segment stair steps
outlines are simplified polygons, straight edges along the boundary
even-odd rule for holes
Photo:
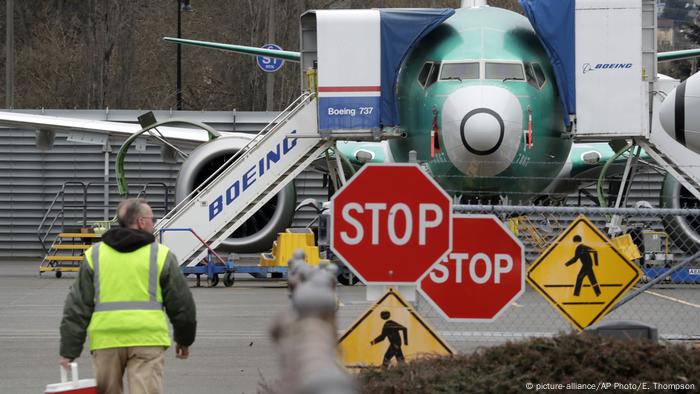
[[[639,139],[640,140],[635,140],[639,146],[641,146],[648,155],[652,157],[655,161],[669,173],[684,187],[700,201],[700,180],[690,171],[691,169],[678,165],[676,161],[673,157],[668,155],[661,149],[654,144],[648,141]]]
[[[86,250],[95,242],[100,240],[101,236],[92,232],[60,232],[56,237],[47,254],[40,263],[39,272],[40,275],[47,272],[54,272],[56,277],[60,278],[64,272],[78,272]]]

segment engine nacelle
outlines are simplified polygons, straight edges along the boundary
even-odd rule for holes
[[[218,248],[226,252],[247,253],[255,253],[269,250],[278,233],[285,231],[293,219],[296,200],[296,192],[293,181],[291,182],[233,233],[231,237],[221,243]],[[181,167],[176,186],[176,199],[178,203],[212,174],[227,160],[248,144],[253,137],[235,136],[221,137],[200,146],[195,149]]]
[[[677,246],[688,253],[693,253],[700,249],[700,222],[693,217],[679,216],[663,216],[663,222],[666,231]],[[689,192],[672,176],[667,174],[665,178],[661,192],[661,207],[666,208],[679,209],[687,207],[692,207],[698,203],[697,199]]]
[[[696,153],[700,153],[700,111],[697,110],[700,108],[700,73],[696,73],[680,84],[670,92],[661,105],[659,114],[662,127],[672,138]]]

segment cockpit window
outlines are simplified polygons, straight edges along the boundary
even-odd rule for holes
[[[440,68],[440,63],[434,63],[427,80],[425,86],[426,88],[430,86],[437,81]]]
[[[440,80],[454,80],[475,79],[479,79],[479,62],[470,62],[468,63],[447,63],[443,64],[440,75]]]
[[[541,89],[545,82],[545,77],[542,69],[539,63],[526,63],[525,66],[527,81],[529,84],[538,89]]]
[[[433,84],[437,80],[437,76],[440,68],[440,63],[426,62],[421,69],[418,77],[418,81],[420,85],[424,88],[426,88]]]
[[[426,62],[421,69],[421,70],[418,77],[418,81],[420,85],[424,87],[433,64],[432,62]]]
[[[539,63],[534,63],[532,64],[535,75],[537,78],[540,89],[543,86],[546,81],[545,75]]]
[[[525,80],[522,63],[503,63],[487,62],[485,65],[485,78],[488,79],[513,80]]]

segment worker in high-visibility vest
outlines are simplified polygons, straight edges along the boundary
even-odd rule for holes
[[[129,393],[161,393],[163,389],[164,352],[171,344],[166,315],[172,324],[176,358],[185,359],[189,356],[189,346],[194,342],[196,329],[196,313],[192,295],[174,256],[167,247],[156,242],[154,236],[154,218],[150,206],[142,199],[129,199],[119,203],[117,215],[121,227],[115,227],[104,234],[101,241],[87,250],[78,275],[66,300],[60,329],[61,337],[59,362],[65,368],[80,355],[87,333],[99,393],[123,393],[123,373],[127,369]]]

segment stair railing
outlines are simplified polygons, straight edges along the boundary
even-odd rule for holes
[[[208,251],[212,255],[218,260],[221,265],[225,265],[226,261],[200,236],[191,228],[163,228],[158,232],[159,242],[162,243],[163,241],[163,236],[165,232],[190,232]]]
[[[155,226],[157,231],[160,223],[164,223],[176,215],[178,211],[197,195],[206,189],[213,181],[236,163],[245,159],[245,154],[253,147],[272,135],[271,130],[275,128],[280,127],[301,110],[302,104],[313,99],[314,94],[305,92],[284,110],[256,135],[242,148],[234,155],[225,162],[176,206]]]
[[[66,208],[82,208],[83,226],[86,226],[87,204],[87,184],[79,181],[70,181],[62,184],[45,213],[36,231],[39,240],[44,253],[48,255],[49,249],[46,245],[46,239],[48,238],[57,222],[60,218],[61,229],[65,224],[65,212]],[[71,205],[66,205],[65,200],[66,188],[69,186],[80,186],[82,189],[82,204],[77,206]],[[44,227],[49,219],[49,217],[53,218],[44,232]],[[56,205],[60,199],[61,203],[60,210]]]
[[[142,189],[137,193],[136,198],[143,198],[147,193],[149,188],[158,187],[162,187],[164,191],[163,190],[164,196],[163,215],[166,215],[170,210],[170,203],[169,196],[171,188],[166,183],[162,182],[149,182],[144,184]],[[154,210],[161,207],[155,206],[151,206]]]

